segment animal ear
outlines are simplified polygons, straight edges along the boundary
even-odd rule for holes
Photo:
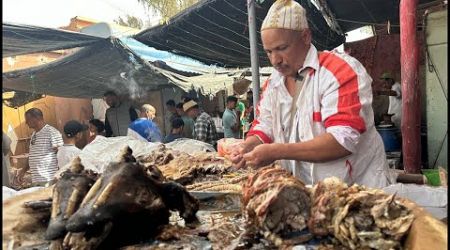
[[[78,156],[74,158],[71,163],[70,170],[71,172],[76,173],[81,173],[84,169],[84,167],[81,162],[81,158]]]
[[[126,146],[126,147],[122,149],[121,154],[120,152],[119,162],[136,162],[136,160],[134,156],[132,154],[133,151],[132,150],[129,146]]]

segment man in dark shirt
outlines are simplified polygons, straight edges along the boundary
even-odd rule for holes
[[[121,101],[118,96],[114,91],[107,91],[104,95],[105,102],[107,103],[109,107],[106,111],[105,120],[105,134],[107,137],[118,136],[126,136],[127,134],[129,124],[137,119],[138,117],[137,111],[135,109],[130,103],[125,101]]]
[[[180,118],[176,118],[172,121],[171,128],[171,133],[165,137],[164,141],[162,142],[167,143],[168,143],[173,141],[179,138],[184,138],[184,136],[182,135],[184,124],[183,120]]]

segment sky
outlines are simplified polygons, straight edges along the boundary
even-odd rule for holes
[[[143,20],[144,23],[149,21],[153,24],[158,23],[157,17],[148,12],[145,7],[136,0],[2,0],[3,22],[11,22],[52,28],[56,28],[69,25],[70,19],[76,16],[82,16],[97,20],[101,22],[111,22],[120,16],[124,17],[126,14],[138,17]]]

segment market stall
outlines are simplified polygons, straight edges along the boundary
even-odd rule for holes
[[[82,154],[59,173],[52,186],[13,196],[3,201],[4,216],[3,249],[21,249],[67,247],[74,249],[113,249],[176,249],[181,246],[185,249],[271,249],[302,246],[312,249],[397,249],[431,249],[443,249],[447,243],[447,226],[413,201],[415,197],[405,190],[398,193],[367,188],[357,185],[349,186],[334,177],[308,187],[275,164],[258,170],[247,168],[235,170],[230,164],[226,150],[219,155],[206,145],[192,140],[176,141],[170,144],[151,144],[124,137],[120,138],[107,138],[85,148]],[[433,192],[442,200],[446,193]],[[186,143],[197,147],[185,147]]]

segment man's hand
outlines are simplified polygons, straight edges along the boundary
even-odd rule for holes
[[[23,169],[18,170],[16,174],[16,178],[14,179],[16,179],[18,183],[22,183],[23,181],[24,176],[28,169],[26,168],[21,168]]]
[[[234,167],[237,168],[241,168],[245,166],[246,164],[245,160],[243,156],[247,153],[254,149],[257,146],[262,143],[256,136],[251,136],[246,139],[246,141],[240,144],[231,150],[230,158]]]
[[[238,146],[232,149],[230,156],[230,158],[234,167],[239,169],[245,166],[245,159],[244,161],[243,155],[251,150],[250,147],[246,146],[245,142],[238,145]]]
[[[266,166],[274,162],[277,158],[275,150],[276,144],[262,144],[257,146],[253,149],[253,150],[243,155],[243,157],[246,162],[246,164],[256,168]]]

